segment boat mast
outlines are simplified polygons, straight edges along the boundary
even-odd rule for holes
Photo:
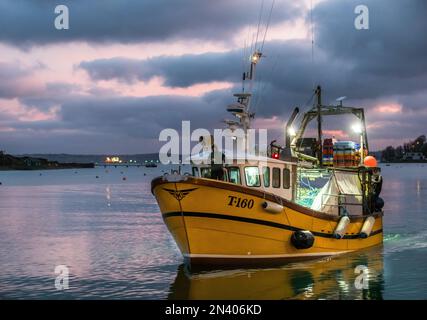
[[[317,112],[318,132],[318,146],[317,155],[320,167],[321,166],[323,165],[323,156],[322,149],[323,151],[322,142],[322,124],[321,109],[322,105],[321,98],[321,86],[317,86],[315,93],[317,97]]]
[[[243,92],[241,93],[234,94],[235,97],[237,97],[237,103],[232,104],[227,107],[227,111],[231,113],[238,118],[238,122],[233,120],[225,120],[225,122],[230,128],[237,127],[241,127],[246,134],[250,126],[251,120],[254,116],[254,114],[249,112],[252,94],[253,86],[255,79],[256,64],[261,60],[262,54],[260,51],[256,50],[250,57],[250,63],[251,61],[249,72],[245,72],[243,76],[243,81],[250,80],[248,93],[244,92],[244,85],[243,88]]]
[[[248,77],[249,81],[250,79],[250,84],[249,93],[253,94],[253,85],[255,81],[255,77],[256,67],[257,64],[260,60],[262,56],[262,54],[260,51],[256,50],[251,57],[251,61],[250,70]]]

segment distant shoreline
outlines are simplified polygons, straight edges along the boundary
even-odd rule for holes
[[[118,153],[104,154],[65,154],[24,154],[16,155],[16,157],[22,157],[43,158],[49,161],[55,161],[61,163],[88,163],[103,164],[107,157],[116,157],[120,158],[123,162],[132,163],[134,162],[143,164],[146,161],[156,161],[160,159],[158,153],[138,154],[122,154]]]
[[[413,160],[407,161],[397,160],[395,161],[381,161],[382,164],[401,164],[418,163],[427,163],[427,160]]]
[[[33,157],[27,156],[19,157],[7,154],[0,150],[0,171],[21,170],[29,171],[32,170],[49,170],[68,169],[95,168],[95,163],[91,162],[85,162],[79,163],[72,161],[68,162],[52,161],[44,158],[38,157]]]
[[[93,163],[61,163],[55,164],[57,163],[53,164],[52,164],[36,166],[14,165],[10,166],[0,166],[0,171],[25,171],[46,170],[65,170],[78,169],[91,169],[95,168],[95,164]]]

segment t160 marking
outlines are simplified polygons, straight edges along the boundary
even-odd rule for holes
[[[253,208],[254,204],[254,200],[250,199],[249,200],[247,199],[242,198],[233,196],[228,196],[229,200],[228,206],[234,206],[240,208],[246,208],[250,209]]]

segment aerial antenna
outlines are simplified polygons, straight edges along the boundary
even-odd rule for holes
[[[314,61],[315,47],[314,43],[315,43],[314,35],[314,31],[313,12],[313,0],[311,0],[310,3],[310,15],[311,33],[311,47],[312,65],[312,82],[313,90],[315,87],[315,77],[314,70],[315,65]]]
[[[246,61],[247,47],[247,42],[245,38],[244,43],[243,53],[242,66],[243,71],[242,80],[242,92],[246,91],[245,90],[246,71],[246,65],[247,65]]]
[[[255,46],[254,50],[256,50],[257,45],[259,36],[260,28],[262,17],[264,5],[264,1],[266,0],[262,0],[259,16],[257,31],[256,35]]]
[[[316,93],[317,99],[317,112],[318,132],[318,145],[317,156],[320,166],[324,165],[323,164],[323,157],[322,150],[323,152],[322,139],[322,119],[321,115],[322,101],[322,91],[321,86],[317,86],[315,93]]]
[[[275,3],[276,0],[273,0],[271,6],[265,26],[265,28],[262,42],[260,47],[257,51],[257,47],[255,47],[255,55],[259,54],[261,58],[261,54],[264,58],[266,56],[264,55],[263,54],[263,50],[266,39],[266,37],[268,33],[269,28]],[[264,85],[262,85],[260,80],[258,80],[257,89],[257,96],[255,104],[255,108],[257,106],[259,102],[261,97],[261,92],[264,90],[261,88],[265,87],[265,83]],[[261,20],[259,20],[258,29],[259,27],[258,33],[260,30],[260,24]],[[264,6],[264,0],[263,0],[262,4],[261,9],[262,10]],[[258,35],[257,38],[258,40]]]
[[[253,94],[253,87],[255,80],[256,66],[263,55],[258,46],[258,42],[260,34],[260,30],[263,17],[264,4],[265,0],[262,0],[258,20],[257,30],[252,34],[252,42],[250,46],[250,65],[249,72],[245,71],[242,75],[242,93],[234,94],[238,99],[237,103],[232,104],[227,107],[227,111],[233,114],[239,121],[225,119],[224,122],[231,128],[236,128],[236,124],[242,127],[245,132],[250,128],[250,122],[254,117],[254,113],[250,113],[249,111],[251,104],[251,98]],[[264,44],[270,21],[275,0],[271,0],[273,1],[263,38],[262,47]],[[249,80],[249,88],[248,92],[245,92],[245,84],[246,80]],[[245,41],[243,51],[245,56],[246,54],[247,45]]]
[[[263,49],[265,42],[268,30],[270,25],[272,14],[274,8],[275,2],[275,0],[273,0],[269,15],[267,22],[266,29],[264,35],[262,44],[261,49],[260,51],[263,52]]]

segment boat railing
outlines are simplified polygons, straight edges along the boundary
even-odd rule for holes
[[[339,215],[349,215],[349,206],[357,206],[361,208],[361,214],[363,214],[363,210],[364,206],[363,201],[363,194],[352,194],[348,193],[334,194],[328,193],[330,194],[323,194],[321,198],[321,208],[328,207],[337,207]],[[353,202],[347,200],[349,197],[357,201],[357,198],[360,198],[360,202]],[[337,198],[337,200],[330,203],[329,200],[332,196],[332,198]]]

